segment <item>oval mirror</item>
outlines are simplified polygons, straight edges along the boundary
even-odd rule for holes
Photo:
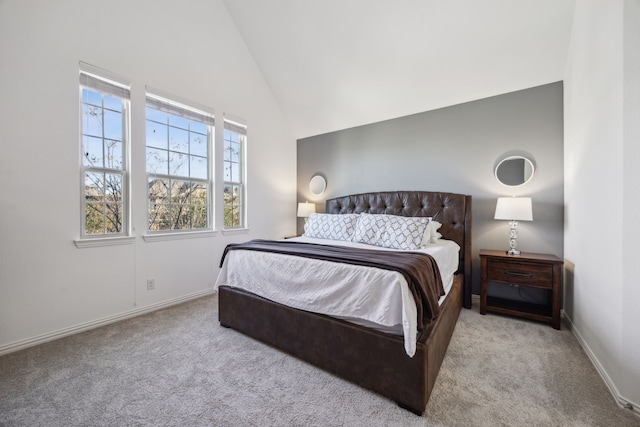
[[[495,169],[495,176],[500,183],[507,186],[520,186],[530,181],[534,174],[534,166],[532,161],[526,157],[518,156],[510,156],[499,162]]]
[[[311,178],[309,185],[310,192],[314,195],[317,196],[321,195],[325,190],[326,188],[326,181],[324,177],[320,175],[316,175]]]

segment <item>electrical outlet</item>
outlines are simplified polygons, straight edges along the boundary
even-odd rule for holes
[[[155,279],[151,278],[149,279],[147,279],[147,290],[154,290],[156,286],[155,281]]]

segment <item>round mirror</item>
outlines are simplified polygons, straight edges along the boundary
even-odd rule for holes
[[[311,178],[309,185],[310,192],[314,195],[317,196],[321,195],[325,190],[326,188],[326,181],[324,177],[320,175],[316,175]]]
[[[518,156],[510,156],[499,162],[495,169],[495,176],[500,183],[507,186],[520,186],[530,181],[534,174],[534,166],[532,161],[526,157]]]

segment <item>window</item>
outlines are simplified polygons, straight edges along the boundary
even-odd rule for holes
[[[224,156],[223,160],[224,168],[224,229],[245,228],[244,201],[244,153],[246,146],[246,131],[247,127],[238,120],[232,120],[225,117],[224,122]]]
[[[128,140],[129,104],[130,94],[129,85],[97,74],[92,68],[81,64],[80,77],[81,137],[81,151],[82,223],[81,238],[120,236],[128,235],[129,212],[128,205]]]
[[[147,93],[146,106],[146,164],[148,195],[148,230],[154,232],[202,230],[211,228],[211,210],[212,190],[210,154],[214,123],[213,115],[203,110],[194,108],[153,93]]]

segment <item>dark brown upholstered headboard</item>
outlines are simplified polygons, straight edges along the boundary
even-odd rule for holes
[[[443,224],[439,231],[445,239],[454,241],[461,247],[458,273],[464,273],[464,299],[463,303],[466,308],[471,308],[471,288],[472,284],[471,275],[471,196],[462,194],[420,191],[398,191],[390,192],[364,193],[330,199],[326,200],[326,212],[334,214],[359,213],[386,214],[402,216],[423,217],[430,217]]]

